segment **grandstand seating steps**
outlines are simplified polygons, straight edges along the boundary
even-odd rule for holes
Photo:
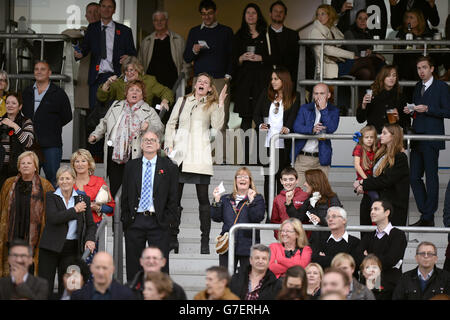
[[[197,292],[204,289],[205,281],[205,269],[214,265],[218,265],[218,256],[214,250],[214,238],[221,230],[222,223],[211,222],[210,243],[211,255],[200,255],[200,235],[198,211],[198,204],[194,185],[185,185],[183,195],[182,204],[184,208],[182,216],[179,236],[180,246],[179,254],[170,253],[170,273],[175,282],[183,286],[189,299],[192,299]],[[339,196],[348,214],[348,225],[359,225],[359,203],[361,199],[353,193],[352,182],[355,176],[353,168],[331,168],[329,178],[333,189]],[[411,233],[403,267],[403,272],[415,267],[414,253],[418,242],[428,240],[436,244],[438,248],[438,266],[442,268],[447,241],[447,235],[441,234],[425,234]],[[238,166],[216,166],[214,168],[215,175],[212,177],[209,189],[210,196],[215,187],[223,180],[226,192],[232,192],[234,174]],[[442,215],[444,196],[446,184],[450,176],[449,170],[440,170],[440,184],[439,207],[435,217],[436,226],[443,228]],[[261,168],[250,166],[257,190],[262,193],[264,178],[259,173]],[[420,217],[411,191],[410,200],[410,222],[415,222]],[[108,234],[106,251],[113,253],[112,221],[108,217]],[[261,242],[267,245],[275,241],[273,231],[263,230],[261,234]],[[360,232],[349,232],[358,237]],[[124,276],[125,274],[125,258],[124,261]]]

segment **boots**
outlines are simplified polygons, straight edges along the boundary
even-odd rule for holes
[[[177,212],[176,219],[173,223],[170,224],[169,229],[170,236],[169,251],[174,250],[174,254],[178,254],[179,250],[179,243],[177,237],[177,236],[179,232],[179,227],[181,219],[181,215],[183,208],[181,206],[177,208]]]
[[[209,237],[211,225],[210,209],[210,205],[200,205],[199,208],[200,227],[201,233],[201,248],[200,253],[203,254],[210,254],[209,241]]]

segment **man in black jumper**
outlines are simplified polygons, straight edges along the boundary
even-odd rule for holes
[[[270,13],[271,23],[268,29],[271,48],[271,64],[276,67],[283,66],[289,70],[292,80],[296,88],[296,83],[298,70],[299,52],[299,36],[297,32],[283,25],[287,14],[287,6],[281,1],[275,1],[270,7]]]
[[[326,220],[331,231],[329,232],[313,232],[310,240],[310,244],[313,251],[311,261],[318,263],[325,269],[329,267],[333,258],[339,253],[344,252],[350,254],[355,260],[357,267],[360,264],[358,250],[357,252],[360,243],[359,239],[351,235],[350,236],[346,230],[347,218],[347,212],[341,207],[330,207],[327,211]]]
[[[381,285],[384,289],[380,299],[387,300],[391,300],[393,291],[399,280],[402,274],[402,266],[404,254],[407,246],[407,241],[405,233],[399,229],[392,226],[389,221],[389,217],[394,214],[392,204],[384,200],[374,201],[371,208],[371,221],[377,225],[376,230],[363,237],[361,241],[359,250],[360,254],[360,262],[367,255],[371,253],[375,254],[381,261],[382,265],[381,280]]]
[[[450,273],[435,266],[438,260],[436,247],[433,243],[424,241],[417,246],[415,259],[418,264],[416,268],[404,273],[395,289],[393,296],[393,300],[428,300],[434,296],[440,294],[450,294]]]

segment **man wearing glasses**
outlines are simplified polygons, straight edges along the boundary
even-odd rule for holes
[[[311,261],[318,263],[322,266],[323,269],[330,267],[332,259],[339,253],[344,252],[350,254],[355,259],[356,265],[360,265],[357,252],[360,241],[359,239],[351,235],[350,236],[346,230],[347,218],[347,212],[341,207],[330,207],[327,212],[326,219],[331,232],[313,232],[310,239],[310,243],[312,250],[312,254]]]
[[[418,265],[417,267],[403,274],[393,294],[393,300],[427,300],[438,294],[450,294],[450,273],[435,266],[438,260],[436,246],[430,242],[424,241],[419,244],[416,250],[415,258]]]
[[[162,252],[167,262],[160,270],[169,274],[169,225],[175,223],[178,197],[178,168],[169,158],[159,156],[160,140],[156,133],[148,131],[143,135],[141,145],[143,157],[128,161],[125,167],[122,186],[121,203],[121,219],[125,236],[127,281],[131,282],[137,273],[142,267],[139,261],[142,253],[147,244],[157,246]]]
[[[8,262],[10,269],[10,275],[6,277],[0,278],[0,300],[46,300],[48,296],[48,281],[42,278],[36,277],[29,273],[29,269],[33,262],[33,258],[32,249],[26,241],[20,240],[15,240],[10,243],[9,250]]]

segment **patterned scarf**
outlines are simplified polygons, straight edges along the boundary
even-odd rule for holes
[[[116,136],[113,144],[114,150],[113,148],[112,160],[117,163],[120,164],[126,163],[130,158],[131,155],[132,143],[133,138],[139,134],[140,130],[141,122],[136,112],[144,103],[143,99],[131,107],[128,102],[125,100],[124,108],[122,112],[122,117],[118,126]]]
[[[43,187],[39,175],[35,173],[32,180],[32,187],[30,203],[30,219],[29,234],[27,235],[25,240],[34,248],[36,247],[39,241],[42,217],[44,213],[44,196]],[[15,193],[16,185],[21,177],[20,172],[16,177],[9,192],[8,215],[7,221],[9,221],[9,228],[7,238],[10,243],[15,237],[14,233],[16,221],[16,203],[15,199],[16,195]]]

